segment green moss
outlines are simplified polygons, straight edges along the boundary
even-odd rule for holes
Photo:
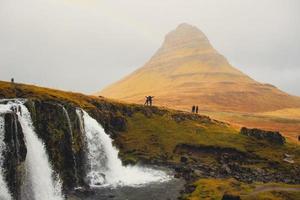
[[[137,113],[127,119],[128,123],[128,131],[122,135],[122,143],[126,145],[128,151],[135,149],[141,152],[146,152],[148,155],[153,157],[169,155],[173,154],[174,148],[179,144],[184,143],[201,144],[209,146],[211,145],[216,146],[235,148],[239,150],[244,151],[243,143],[246,138],[240,135],[233,129],[229,127],[210,123],[205,124],[190,120],[184,121],[179,123],[171,119],[171,114],[169,113],[161,116],[159,115],[153,115],[152,117],[148,117],[141,113]]]
[[[256,183],[248,184],[240,182],[234,179],[200,179],[193,184],[197,187],[196,188],[193,193],[185,196],[185,199],[192,200],[220,200],[225,193],[232,194],[240,196],[242,200],[255,200],[259,199],[266,200],[294,200],[299,199],[300,192],[300,185],[291,185],[279,183],[269,183],[265,184],[261,183]],[[271,191],[273,190],[258,192],[257,189],[260,188],[271,188],[273,187],[282,188],[298,188],[299,191]]]

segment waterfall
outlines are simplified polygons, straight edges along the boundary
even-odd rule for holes
[[[72,153],[72,158],[74,162],[74,169],[76,184],[76,188],[78,185],[78,174],[77,167],[78,167],[76,159],[74,153],[74,138],[72,128],[71,122],[68,112],[65,108],[66,107],[62,106],[63,111],[65,116],[67,120],[69,131],[70,137],[71,137]]]
[[[162,171],[144,167],[138,166],[123,166],[121,161],[118,157],[118,150],[112,145],[112,140],[108,134],[106,134],[104,130],[100,124],[96,120],[91,117],[84,111],[79,110],[78,112],[82,112],[82,119],[84,126],[84,130],[86,135],[88,151],[89,171],[87,175],[91,186],[107,185],[112,186],[138,186],[146,184],[152,182],[161,182],[169,180],[170,178],[166,173]]]
[[[5,129],[4,124],[5,126],[5,121],[4,117],[0,115],[0,199],[3,200],[11,200],[11,196],[8,190],[7,185],[5,181],[5,179],[3,175],[4,174],[3,169],[3,159],[2,155],[5,150],[4,135],[5,137]]]
[[[52,177],[53,172],[48,159],[44,145],[37,136],[34,130],[30,114],[26,107],[22,104],[20,105],[22,113],[18,111],[18,117],[23,130],[27,146],[27,154],[26,161],[28,165],[29,169],[29,173],[33,188],[34,196],[36,200],[44,199],[47,200],[62,200],[63,198],[61,192],[61,185],[59,181],[54,181]]]
[[[10,101],[5,105],[0,105],[0,113],[7,112],[17,112],[19,122],[20,122],[24,135],[26,143],[27,150],[26,161],[26,170],[29,177],[27,178],[31,183],[27,184],[32,186],[31,191],[32,189],[34,200],[64,200],[63,196],[61,192],[61,184],[58,177],[53,178],[53,171],[49,162],[45,147],[43,143],[37,136],[34,130],[30,114],[26,106],[24,106],[22,101],[18,100]],[[2,191],[2,185],[1,188]]]

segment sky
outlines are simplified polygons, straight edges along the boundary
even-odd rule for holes
[[[162,44],[165,35],[183,22],[196,26],[205,33],[214,47],[229,60],[231,64],[256,80],[265,83],[270,83],[291,94],[300,96],[300,0],[153,0],[149,1],[133,0],[0,0],[0,80],[10,80],[13,76],[15,81],[27,83],[90,94],[96,92],[127,75],[144,64]]]

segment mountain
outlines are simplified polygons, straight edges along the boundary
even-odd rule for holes
[[[201,110],[218,111],[249,112],[266,112],[288,108],[300,108],[300,98],[288,94],[269,84],[263,84],[256,81],[235,68],[228,62],[226,58],[213,48],[205,34],[196,27],[184,23],[180,25],[174,30],[167,34],[162,45],[151,59],[142,67],[123,79],[107,87],[96,94],[103,96],[135,103],[144,103],[145,96],[150,95],[155,96],[154,100],[156,105],[164,106],[184,110],[190,110],[193,105],[199,105]]]

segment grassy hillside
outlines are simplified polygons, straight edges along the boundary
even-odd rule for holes
[[[20,84],[13,84],[6,82],[0,82],[0,98],[27,98],[34,101],[45,102],[54,101],[65,105],[67,104],[76,107],[80,107],[86,110],[107,128],[105,121],[103,122],[102,115],[114,126],[111,133],[114,140],[120,151],[120,156],[124,163],[134,163],[138,162],[147,163],[152,163],[167,166],[174,168],[178,177],[183,177],[189,185],[200,178],[235,178],[241,183],[245,182],[262,181],[267,182],[271,181],[293,183],[300,183],[299,177],[295,174],[300,174],[300,146],[288,141],[283,145],[279,145],[240,134],[238,130],[228,124],[214,120],[206,116],[193,114],[185,112],[156,107],[148,107],[136,104],[129,104],[118,102],[103,98],[88,96],[82,94],[62,91],[30,85]],[[294,163],[283,162],[285,154],[292,155]],[[190,193],[194,190],[188,190],[184,193]]]
[[[248,113],[232,112],[210,111],[201,111],[201,113],[212,117],[216,119],[224,121],[229,123],[237,129],[243,126],[261,128],[266,130],[279,131],[287,138],[297,144],[299,144],[298,138],[300,131],[300,126],[299,109],[282,109],[284,110],[279,110],[271,112],[259,113]]]
[[[197,28],[187,24],[182,24],[167,35],[162,45],[154,55],[145,65],[121,80],[107,87],[96,94],[111,98],[117,99],[132,103],[144,104],[144,97],[150,95],[154,96],[155,105],[157,105],[179,110],[190,111],[193,105],[198,105],[201,111],[207,110],[205,114],[217,119],[230,122],[238,127],[245,126],[255,127],[282,132],[286,136],[297,142],[300,131],[300,125],[299,121],[300,111],[300,98],[295,96],[290,95],[269,84],[259,83],[232,66],[227,60],[214,49],[205,35]]]
[[[220,200],[224,193],[235,195],[239,195],[242,200],[255,200],[259,199],[264,200],[280,200],[289,199],[293,200],[300,199],[300,185],[294,185],[292,186],[287,184],[269,183],[265,184],[256,182],[250,184],[245,183],[241,183],[233,179],[200,179],[194,183],[196,190],[191,194],[186,196],[187,199],[192,200]]]

